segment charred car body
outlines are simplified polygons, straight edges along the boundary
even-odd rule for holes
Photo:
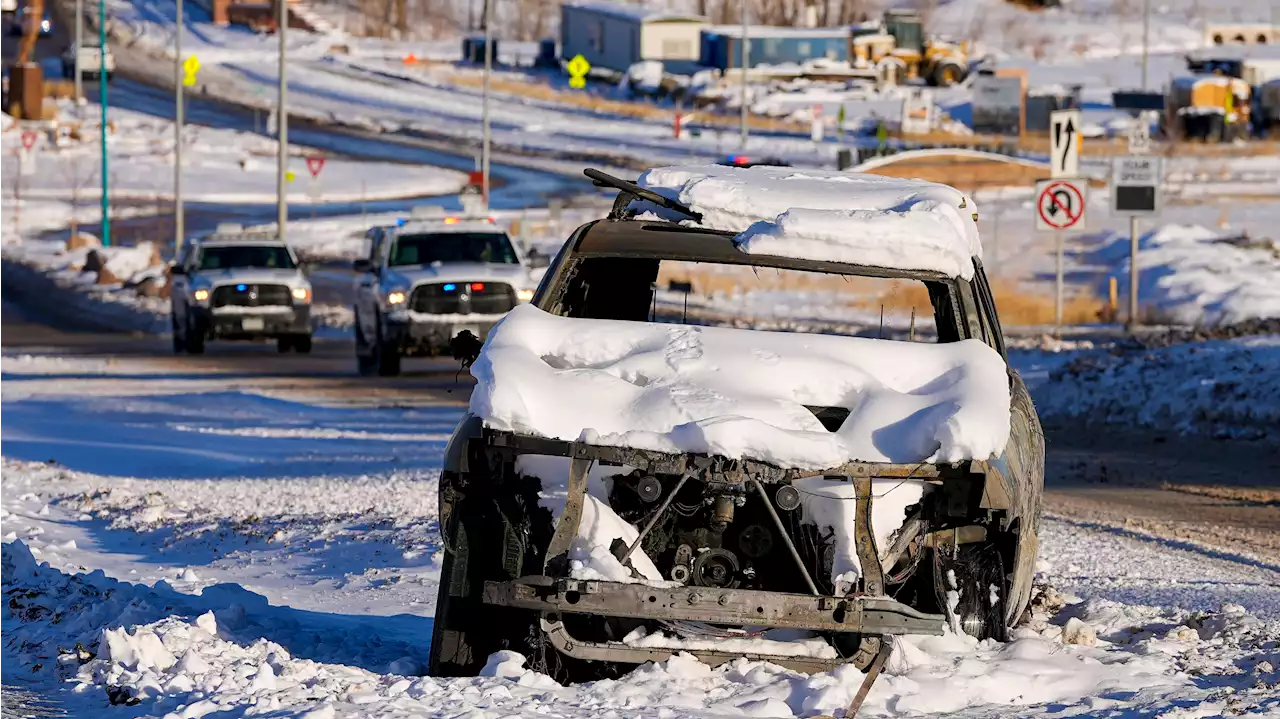
[[[1044,455],[1042,432],[1026,388],[1007,362],[999,322],[977,248],[951,244],[956,263],[915,263],[910,252],[843,252],[838,262],[818,253],[755,250],[743,238],[762,229],[757,219],[727,230],[706,227],[715,198],[688,192],[699,172],[730,185],[780,181],[788,170],[707,168],[644,175],[638,185],[588,171],[597,182],[620,189],[611,217],[579,227],[552,264],[530,306],[517,309],[495,329],[473,369],[479,383],[469,412],[449,443],[441,486],[441,526],[445,555],[431,654],[433,675],[474,674],[494,650],[513,649],[559,680],[589,680],[685,650],[714,665],[745,655],[810,672],[849,662],[875,676],[888,656],[887,634],[943,634],[944,627],[1002,641],[1028,605],[1037,547]],[[685,310],[660,311],[658,283],[665,262],[741,268],[752,274],[794,271],[844,279],[867,278],[923,284],[932,310],[937,344],[695,326]],[[969,200],[945,186],[893,180],[909,200],[885,200],[884,178],[866,179],[870,236],[886,223],[945,215],[938,228],[977,220]],[[824,391],[847,381],[826,372],[839,364],[808,365],[810,372],[783,373],[814,358],[853,362],[879,352],[886,359],[864,391]],[[771,365],[780,368],[772,381],[794,386],[783,408],[764,381],[743,380],[742,399],[707,410],[726,390],[725,377],[767,377]],[[595,415],[582,402],[614,386],[628,399]],[[893,379],[895,366],[937,362],[936,376]],[[972,424],[978,410],[995,430],[976,443],[958,439]],[[599,344],[639,354],[607,363],[582,348]],[[777,630],[799,630],[817,645],[764,641]],[[857,202],[859,185],[836,184],[838,203]],[[968,382],[961,394],[929,406],[924,398]],[[664,401],[679,405],[676,420],[651,419]],[[888,405],[898,414],[871,429],[862,425]],[[893,500],[899,504],[886,528],[876,512]],[[785,445],[799,435],[814,442],[792,450]],[[536,408],[558,402],[564,411],[553,416]],[[743,436],[779,439],[736,446]]]

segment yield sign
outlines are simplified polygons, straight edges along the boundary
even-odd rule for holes
[[[313,178],[318,177],[322,170],[325,163],[325,158],[320,156],[310,156],[306,158],[306,165]]]
[[[37,140],[38,134],[34,131],[28,130],[24,130],[21,136],[21,140],[24,150],[31,150],[34,146]]]
[[[1036,202],[1036,226],[1038,230],[1058,231],[1084,228],[1087,189],[1085,180],[1050,180],[1037,183]]]

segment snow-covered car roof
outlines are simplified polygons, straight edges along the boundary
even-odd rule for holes
[[[744,253],[835,262],[910,271],[934,271],[968,280],[974,275],[974,258],[981,259],[982,250],[977,227],[978,210],[973,200],[954,188],[942,184],[861,173],[760,166],[747,168],[716,165],[657,167],[642,174],[636,184],[688,206],[702,216],[699,226],[738,233],[735,244]],[[632,207],[667,219],[688,222],[685,217],[643,201],[633,201]]]
[[[560,317],[526,304],[511,311],[492,331],[471,371],[477,380],[469,411],[493,429],[562,440],[675,453],[696,453],[761,460],[784,468],[825,469],[856,461],[906,463],[985,460],[1003,453],[1010,433],[1010,393],[1006,364],[997,351],[977,340],[930,344],[853,337]],[[835,431],[828,431],[808,407],[844,407],[850,414]]]

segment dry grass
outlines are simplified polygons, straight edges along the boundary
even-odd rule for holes
[[[594,112],[654,121],[674,122],[674,111],[670,109],[635,101],[612,100],[585,92],[559,89],[538,80],[520,81],[505,77],[491,77],[491,89],[498,92]],[[482,77],[472,73],[454,72],[439,65],[433,75],[436,79],[468,88],[479,88],[482,84]],[[760,130],[796,132],[808,132],[809,126],[763,117],[754,116],[748,119],[751,127]],[[698,124],[720,126],[737,129],[739,119],[700,113],[697,118]]]
[[[905,141],[929,144],[958,145],[976,150],[994,150],[1011,142],[1016,142],[1018,150],[1047,155],[1049,148],[1049,134],[1027,134],[1020,138],[983,135],[965,136],[936,131],[925,134],[896,135]],[[1231,143],[1210,143],[1183,141],[1151,143],[1155,154],[1185,156],[1222,157],[1230,158],[1280,154],[1280,141],[1270,140],[1252,140],[1238,145]],[[1088,156],[1108,156],[1128,154],[1128,140],[1123,137],[1106,138],[1085,138],[1081,144],[1081,154]]]
[[[882,307],[888,312],[907,313],[914,310],[917,316],[931,316],[933,311],[925,286],[917,281],[853,277],[770,269],[753,270],[744,267],[695,265],[679,263],[663,263],[658,279],[659,287],[665,287],[671,281],[692,283],[694,295],[731,297],[753,291],[785,291],[829,294],[831,306],[843,306],[865,311],[874,311]],[[1002,324],[1007,327],[1051,324],[1056,320],[1053,294],[1031,291],[1015,283],[995,281],[992,288]],[[1095,322],[1105,315],[1105,302],[1082,294],[1064,298],[1063,324],[1081,324]]]

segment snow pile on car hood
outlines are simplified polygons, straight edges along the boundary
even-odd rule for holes
[[[741,168],[710,165],[655,168],[643,173],[637,183],[687,205],[703,215],[701,226],[740,233],[736,241],[739,249],[745,253],[848,263],[902,270],[935,271],[969,280],[974,274],[973,258],[982,256],[976,221],[977,209],[973,201],[954,188],[935,183],[869,174],[772,167]]]
[[[492,331],[471,373],[478,379],[469,410],[494,429],[565,440],[677,453],[703,453],[761,460],[785,467],[816,469],[838,466],[852,460],[905,463],[987,459],[1003,452],[1010,430],[1010,397],[1005,362],[994,350],[975,340],[939,345],[856,338],[556,317],[527,304],[516,308]],[[835,431],[828,431],[805,406],[845,408],[851,413]]]

